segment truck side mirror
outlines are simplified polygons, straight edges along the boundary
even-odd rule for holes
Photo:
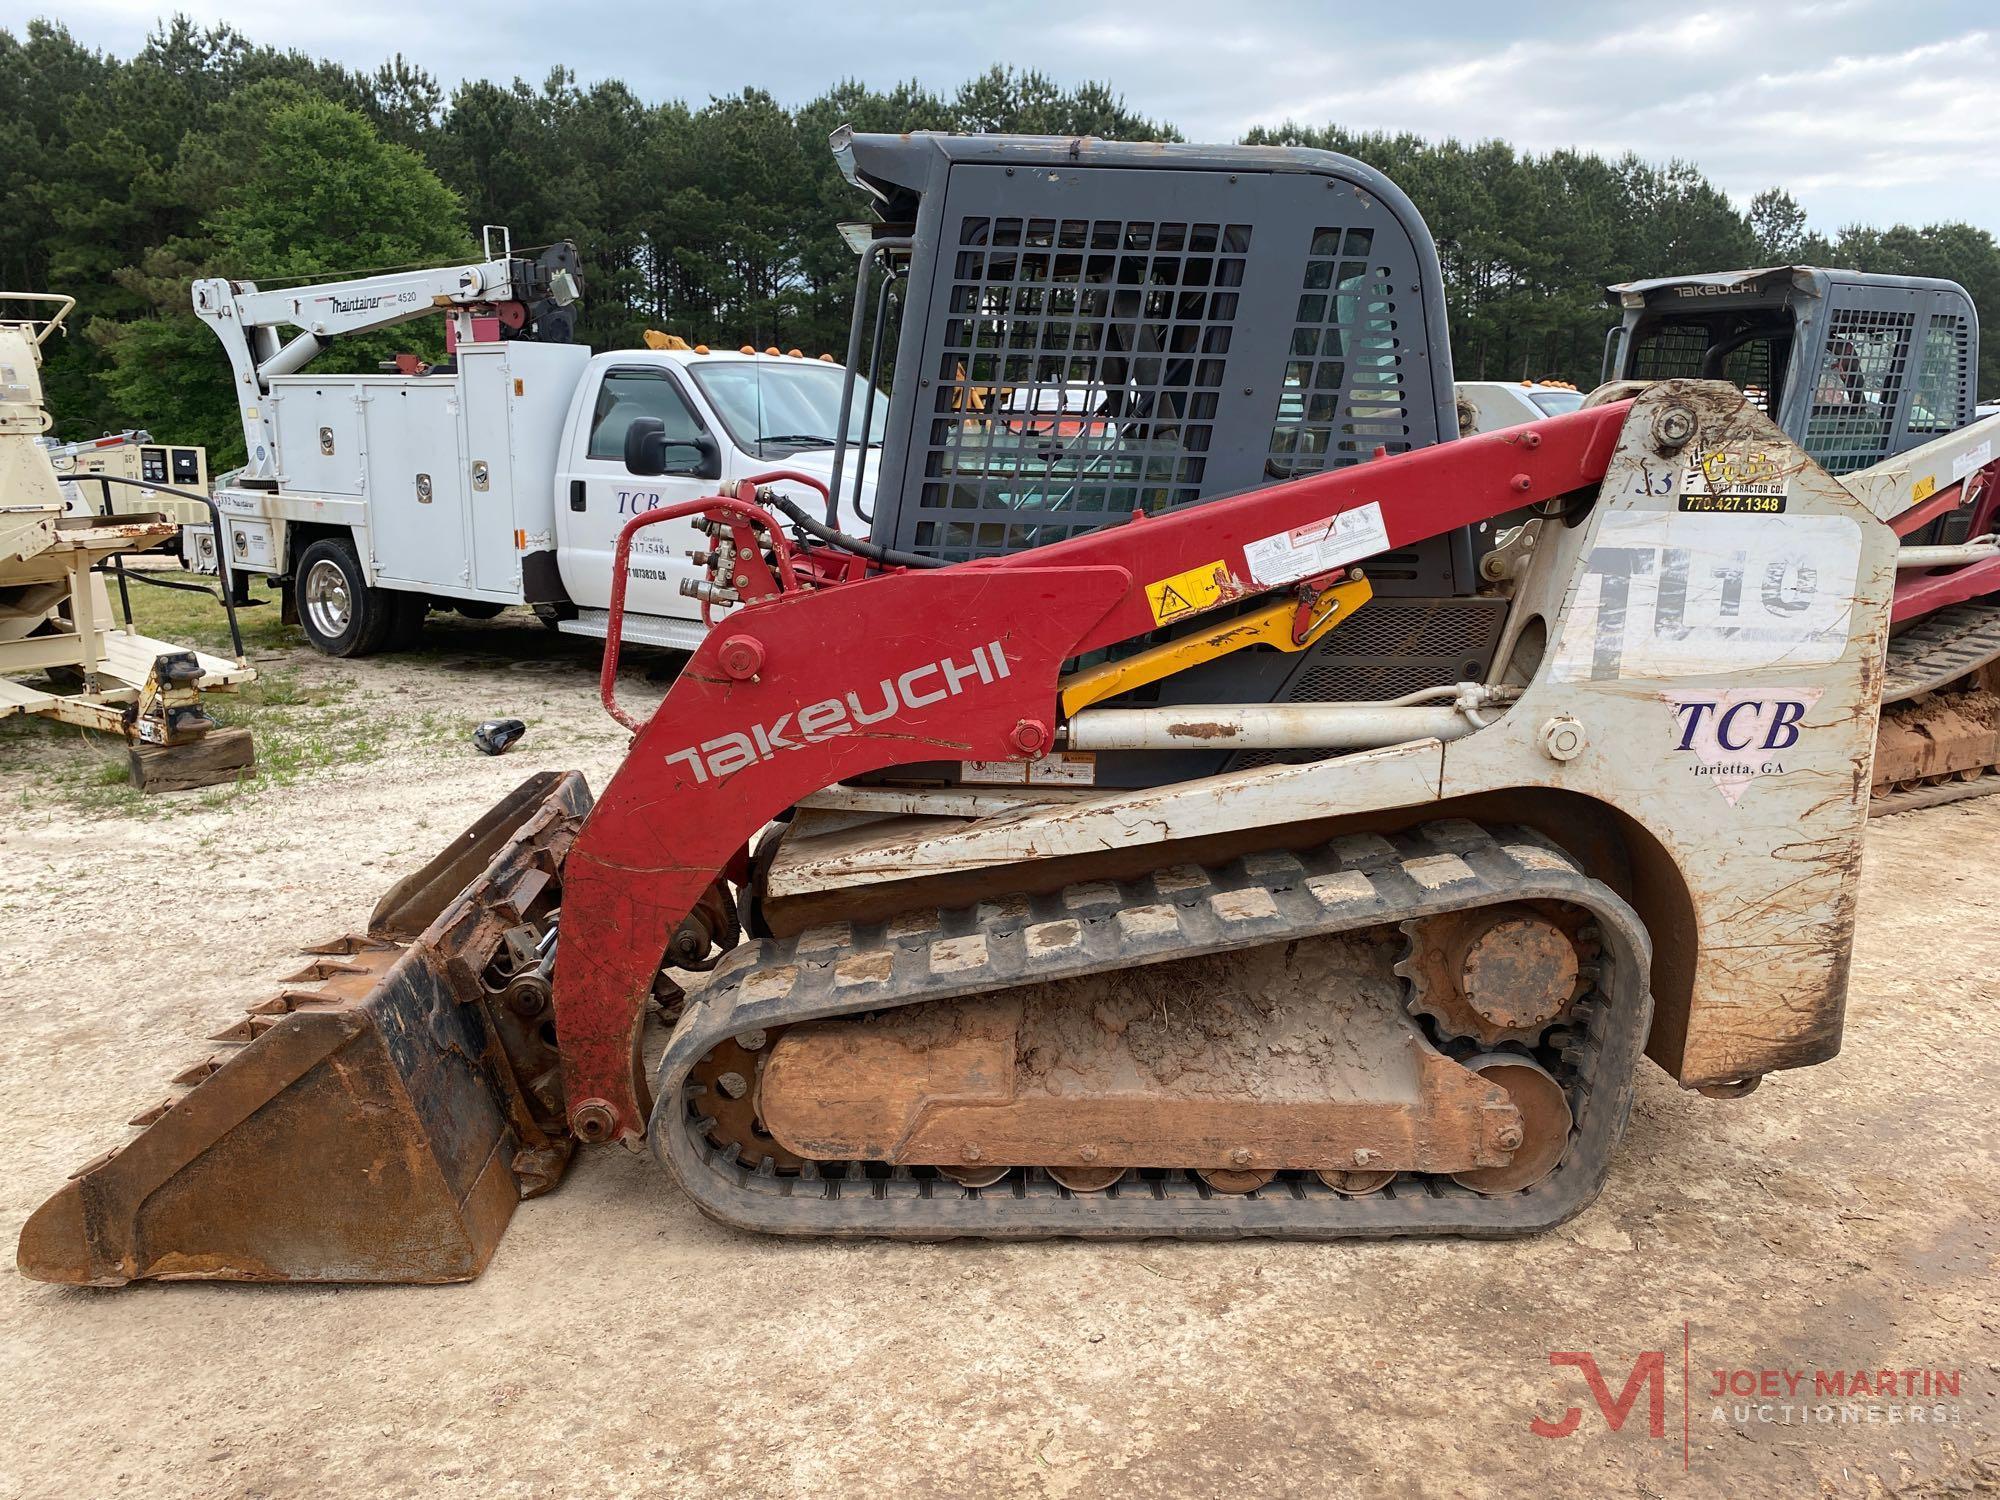
[[[721,448],[713,435],[705,431],[699,432],[690,440],[671,441],[665,436],[665,423],[659,418],[641,417],[634,419],[626,430],[624,445],[624,463],[629,472],[639,477],[656,477],[668,474],[705,479],[719,479],[722,474]]]
[[[691,477],[703,479],[720,479],[722,475],[722,465],[720,445],[714,436],[705,430],[698,433],[691,444],[673,446],[693,447],[696,457],[696,462],[690,471]]]
[[[624,466],[634,475],[644,477],[660,476],[666,472],[668,445],[665,436],[665,424],[660,418],[637,417],[627,427],[624,439]]]

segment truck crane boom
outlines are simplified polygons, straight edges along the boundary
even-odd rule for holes
[[[275,416],[266,405],[272,378],[298,372],[341,337],[378,332],[442,310],[453,318],[451,344],[473,341],[470,319],[481,311],[498,315],[501,328],[520,333],[533,325],[541,338],[567,339],[574,321],[568,311],[580,293],[575,247],[563,241],[534,261],[514,256],[503,242],[502,253],[478,263],[413,269],[263,290],[254,282],[209,277],[193,284],[193,309],[221,340],[230,363],[249,460],[238,481],[277,480]],[[289,328],[300,330],[288,339],[280,331]]]

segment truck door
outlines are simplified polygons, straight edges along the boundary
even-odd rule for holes
[[[708,431],[672,371],[660,365],[606,366],[594,391],[586,392],[587,414],[565,454],[557,510],[561,573],[573,600],[584,608],[608,608],[612,559],[619,531],[635,514],[717,492],[720,476],[701,473],[701,459],[691,443]],[[697,618],[699,605],[679,594],[681,580],[700,574],[685,554],[703,540],[687,519],[652,526],[634,539],[625,607],[633,613]],[[626,429],[640,416],[661,419],[669,442],[691,445],[669,450],[670,472],[641,480],[626,469],[623,458]]]

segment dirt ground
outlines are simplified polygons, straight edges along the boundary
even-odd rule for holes
[[[759,1240],[704,1221],[648,1156],[589,1151],[556,1195],[525,1205],[483,1279],[441,1290],[179,1286],[86,1293],[0,1274],[0,1496],[756,1495],[1645,1494],[1960,1496],[2000,1489],[2000,1279],[1995,1276],[2000,1140],[1992,1099],[2000,1052],[2000,798],[1900,816],[1871,829],[1845,1052],[1728,1104],[1685,1095],[1649,1069],[1610,1189],[1588,1214],[1552,1236],[1516,1243],[911,1245]],[[248,789],[139,805],[115,791],[112,751],[67,733],[0,736],[0,1157],[0,1231],[7,1238],[69,1171],[110,1144],[214,1029],[271,989],[300,943],[359,926],[378,893],[534,768],[576,766],[601,786],[625,738],[596,708],[592,653],[514,617],[434,627],[423,654],[335,664],[258,627],[278,769]],[[1958,1394],[1813,1402],[1814,1371],[1958,1371]],[[1646,1388],[1616,1433],[1559,1352],[1593,1353],[1612,1399],[1646,1353],[1657,1350],[1663,1421],[1654,1437]],[[1799,1397],[1711,1398],[1718,1371],[1801,1373]],[[528,737],[502,760],[474,753],[470,727],[500,712],[529,719]],[[1581,1419],[1567,1438],[1532,1433],[1573,1406]],[[658,694],[640,666],[626,691]]]

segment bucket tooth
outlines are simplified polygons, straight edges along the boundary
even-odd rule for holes
[[[251,1014],[221,1031],[208,1037],[209,1041],[241,1044],[255,1040],[269,1030],[275,1023],[268,1015]]]
[[[290,1014],[302,1009],[325,1008],[340,1004],[345,996],[331,988],[323,990],[303,990],[287,988],[275,996],[247,1007],[248,1014],[254,1017],[278,1017]],[[362,998],[365,991],[350,998]]]
[[[520,1198],[553,1188],[571,1151],[560,1111],[531,1105],[519,1080],[547,1072],[555,1056],[511,1052],[482,993],[468,991],[454,976],[483,971],[507,929],[524,920],[547,923],[561,890],[555,876],[590,803],[580,775],[537,774],[378,906],[369,936],[350,935],[311,950],[328,958],[321,990],[284,989],[215,1038],[241,1044],[201,1060],[173,1079],[184,1092],[135,1116],[140,1134],[83,1167],[23,1225],[16,1260],[35,1279],[106,1287],[142,1278],[313,1282],[445,1282],[471,1279],[487,1264]],[[536,896],[522,912],[512,899],[532,886]],[[524,885],[523,869],[545,877]]]
[[[71,1173],[68,1180],[72,1182],[97,1170],[115,1158],[118,1150],[114,1148],[93,1157]]]
[[[388,942],[364,935],[350,933],[328,941],[303,947],[300,951],[308,955],[341,956],[384,950],[394,945]]]
[[[326,958],[316,958],[300,971],[284,978],[279,982],[287,986],[316,983],[342,975],[367,973],[363,967]]]

